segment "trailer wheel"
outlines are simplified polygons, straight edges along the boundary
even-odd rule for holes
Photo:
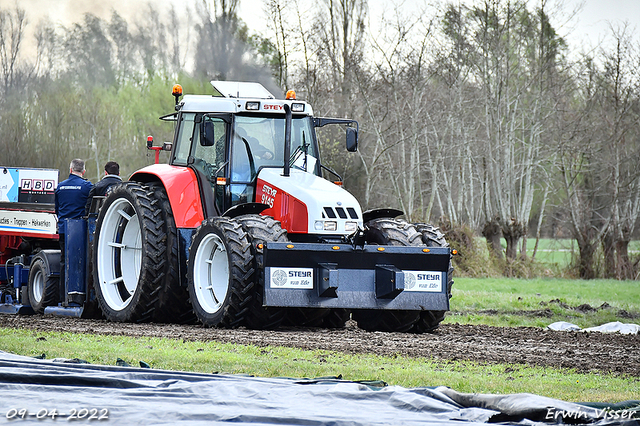
[[[263,260],[263,249],[257,246],[266,242],[288,242],[287,234],[286,230],[282,229],[280,222],[269,216],[249,214],[237,217],[235,220],[240,223],[250,236],[252,253],[256,261],[256,280],[247,287],[249,298],[249,309],[245,318],[245,324],[248,328],[255,329],[276,329],[282,322],[286,312],[283,308],[263,307],[265,275]]]
[[[44,261],[40,258],[36,257],[31,264],[29,271],[28,288],[28,295],[30,304],[35,313],[43,315],[45,307],[49,306],[53,306],[58,303],[59,295],[59,277],[48,277]]]
[[[153,190],[138,183],[130,182],[125,185],[115,187],[106,199],[98,216],[94,238],[94,286],[98,303],[106,318],[111,321],[126,322],[148,321],[152,319],[157,300],[157,295],[163,285],[166,273],[166,243],[167,237],[162,220],[161,202],[154,197]]]
[[[368,243],[385,245],[406,246],[418,245],[422,244],[421,235],[413,225],[401,219],[383,218],[377,218],[366,223],[366,239]],[[357,322],[359,327],[370,331],[374,330],[396,332],[405,332],[411,330],[414,325],[420,318],[420,311],[371,310],[353,310],[353,317]]]
[[[197,229],[192,240],[188,263],[188,289],[193,310],[198,319],[206,326],[238,327],[249,310],[247,306],[252,298],[248,296],[248,291],[255,279],[255,260],[252,255],[249,237],[238,222],[227,218],[218,217],[205,220]]]
[[[447,311],[422,311],[419,319],[414,326],[413,332],[419,333],[430,332],[438,328],[439,324],[444,320]],[[444,234],[436,227],[430,224],[417,223],[415,226],[422,236],[422,242],[429,247],[450,247],[444,238]],[[452,276],[453,268],[450,261],[447,276],[448,280],[447,285],[447,294],[450,299],[453,282]]]

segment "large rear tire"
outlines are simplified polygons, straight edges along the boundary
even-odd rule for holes
[[[160,201],[154,197],[154,191],[148,187],[134,182],[129,182],[125,185],[115,187],[105,200],[97,219],[94,241],[94,287],[99,305],[106,318],[111,321],[124,322],[135,322],[148,321],[153,318],[158,299],[157,295],[163,286],[167,271],[167,238]]]
[[[30,266],[28,282],[28,295],[30,304],[35,313],[43,315],[45,307],[49,306],[53,306],[58,303],[59,295],[59,278],[47,276],[46,266],[43,260],[39,257],[35,257]]]
[[[247,295],[255,280],[255,260],[252,255],[248,234],[237,221],[226,218],[218,217],[205,220],[197,229],[191,243],[188,265],[188,289],[193,310],[198,319],[206,326],[237,327],[242,323],[249,309],[248,305],[251,299]]]
[[[164,285],[160,287],[157,296],[156,308],[152,320],[156,322],[167,323],[167,322],[183,324],[188,323],[193,323],[197,321],[190,303],[186,283],[182,284],[181,279],[177,230],[170,203],[164,187],[160,185],[153,185],[149,188],[154,192],[154,198],[158,200],[162,214],[162,221],[166,235],[166,252],[167,268],[164,281]],[[183,276],[185,270],[183,265]]]
[[[421,235],[413,225],[401,219],[383,218],[377,218],[366,223],[366,241],[371,244],[405,246],[422,245]],[[359,327],[366,330],[373,331],[405,332],[411,330],[414,325],[420,318],[420,311],[363,310],[353,310],[353,319],[357,322]]]
[[[422,236],[422,243],[429,247],[449,247],[444,235],[438,228],[430,224],[417,223],[415,226]],[[419,319],[414,326],[413,331],[419,333],[431,332],[438,328],[439,324],[445,319],[446,311],[422,311]],[[452,276],[454,270],[450,261],[447,276],[447,294],[450,299],[453,282]]]
[[[249,309],[245,318],[245,324],[248,328],[255,329],[276,329],[282,322],[286,312],[283,308],[263,307],[264,297],[264,293],[265,273],[263,261],[263,248],[259,246],[267,242],[288,242],[287,234],[286,230],[282,229],[280,222],[269,216],[257,215],[251,214],[238,217],[234,219],[241,224],[250,237],[252,253],[256,261],[256,281],[248,284],[247,290],[249,299],[248,304]]]

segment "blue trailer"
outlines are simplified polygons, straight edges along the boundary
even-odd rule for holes
[[[0,313],[19,314],[48,313],[71,316],[85,316],[91,310],[93,294],[90,290],[90,267],[87,255],[90,251],[90,243],[95,222],[95,215],[81,219],[67,219],[64,283],[60,285],[61,253],[59,247],[54,201],[54,193],[58,179],[58,170],[0,167]]]

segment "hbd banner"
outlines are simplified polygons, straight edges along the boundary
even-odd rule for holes
[[[0,201],[9,202],[34,203],[41,203],[54,204],[54,192],[58,182],[58,170],[52,169],[38,169],[16,168],[0,167]]]

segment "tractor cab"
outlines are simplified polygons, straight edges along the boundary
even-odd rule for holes
[[[285,145],[286,121],[285,106],[291,110],[289,165],[319,176],[320,167],[311,108],[307,103],[290,100],[277,100],[260,85],[252,83],[212,82],[220,96],[187,95],[176,107],[179,111],[176,115],[177,124],[173,150],[170,164],[176,166],[188,166],[196,171],[201,187],[210,187],[213,191],[213,204],[218,215],[239,204],[256,202],[256,184],[258,175],[263,168],[283,169],[285,165]],[[227,90],[231,85],[238,85],[234,91]],[[223,95],[223,93],[234,93],[237,95]]]

